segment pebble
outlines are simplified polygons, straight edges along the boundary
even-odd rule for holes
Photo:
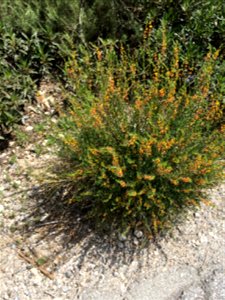
[[[208,240],[206,236],[202,235],[200,238],[201,243],[207,244]]]
[[[127,239],[127,237],[123,234],[119,234],[118,237],[119,241],[122,242],[126,241]]]
[[[31,126],[27,126],[25,129],[25,131],[29,132],[33,130],[33,127]]]
[[[133,243],[135,246],[139,245],[139,242],[137,238],[135,238],[133,239]]]
[[[135,230],[134,233],[135,237],[137,237],[139,239],[143,237],[143,232],[140,230]]]
[[[42,279],[41,274],[40,276],[40,271],[38,269],[34,268],[33,267],[30,271],[30,272],[33,276],[34,277],[37,279],[37,278]]]
[[[40,222],[42,222],[46,220],[49,216],[50,215],[46,214],[44,215],[40,218]]]
[[[114,277],[119,277],[119,273],[116,271],[114,271],[113,274]]]
[[[118,247],[122,249],[124,248],[124,244],[122,242],[118,242]]]
[[[4,211],[4,206],[0,204],[0,213],[3,213]]]
[[[69,290],[69,288],[67,287],[63,287],[62,289],[63,293],[67,293]]]
[[[73,273],[70,271],[66,271],[65,273],[65,277],[69,279],[70,278],[72,277]]]

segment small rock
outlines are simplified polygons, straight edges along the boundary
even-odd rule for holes
[[[17,245],[13,243],[11,246],[11,249],[15,249],[13,250],[17,249]]]
[[[200,237],[200,239],[201,243],[206,244],[207,244],[208,240],[206,236],[204,236],[204,235]]]
[[[33,277],[33,285],[36,286],[40,286],[42,283],[42,275],[40,274],[40,270],[39,272],[36,268],[34,268],[29,271],[32,273]]]
[[[135,237],[139,239],[142,237],[143,237],[143,232],[140,230],[135,230],[134,233]]]
[[[69,291],[68,287],[63,287],[62,289],[63,293],[67,293]]]
[[[29,132],[33,130],[33,127],[31,126],[27,126],[25,129],[25,131]]]
[[[121,242],[119,242],[118,245],[118,247],[122,249],[123,247],[124,249],[124,244]]]
[[[114,277],[119,277],[119,273],[116,271],[114,271],[113,274]]]
[[[33,276],[40,276],[40,275],[39,271],[35,268],[33,268],[29,271],[31,272]]]
[[[195,212],[194,215],[197,219],[198,218],[200,217],[200,213],[199,212]]]
[[[123,234],[119,234],[118,238],[120,242],[122,242],[126,241],[127,237]]]
[[[0,204],[0,213],[3,213],[4,211],[4,206]]]
[[[72,277],[72,272],[70,271],[66,271],[65,273],[65,277],[69,279],[70,278]]]
[[[40,222],[42,222],[46,220],[49,216],[50,215],[46,214],[40,218]]]
[[[126,248],[129,248],[131,244],[130,241],[125,241],[124,245],[125,245]]]
[[[29,119],[29,116],[28,115],[24,115],[21,120],[23,125],[25,125],[26,124],[28,119]]]
[[[137,246],[139,243],[138,239],[136,238],[134,238],[133,243],[133,244]]]

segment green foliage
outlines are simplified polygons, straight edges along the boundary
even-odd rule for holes
[[[62,37],[54,26],[55,22],[59,25],[58,31],[65,29],[56,22],[60,16],[60,10],[57,15],[55,9],[59,9],[59,5],[54,6],[51,2],[52,12],[51,16],[48,5],[45,12],[49,17],[48,22],[44,22],[45,27],[42,27],[43,18],[41,10],[44,10],[40,3],[23,1],[17,1],[13,4],[7,0],[0,3],[0,13],[1,17],[0,30],[0,124],[0,133],[1,139],[9,137],[8,132],[11,132],[13,126],[21,120],[23,109],[26,102],[33,100],[36,89],[36,84],[41,77],[47,74],[54,74],[63,67],[65,58],[69,55],[71,40],[68,33],[64,33]],[[52,15],[56,17],[53,23]],[[8,14],[9,9],[12,13]]]
[[[0,138],[2,139],[6,138],[14,125],[14,124],[19,122],[22,116],[22,112],[26,99],[31,99],[35,91],[34,83],[29,76],[24,75],[16,71],[2,68],[0,70]]]
[[[143,227],[154,234],[167,227],[184,211],[204,201],[202,189],[211,186],[221,179],[225,146],[224,137],[225,128],[223,123],[215,129],[214,122],[223,115],[217,97],[221,92],[219,83],[216,89],[212,90],[212,82],[218,51],[214,53],[209,52],[195,76],[194,82],[190,85],[187,79],[192,71],[187,59],[180,53],[180,44],[174,43],[168,52],[166,40],[166,32],[162,31],[161,47],[156,53],[151,46],[151,38],[147,37],[143,45],[134,52],[125,51],[123,47],[107,42],[100,48],[95,47],[91,52],[82,48],[74,54],[67,66],[67,72],[73,91],[69,96],[70,109],[61,115],[61,119],[54,133],[56,139],[61,147],[61,154],[64,159],[64,170],[60,168],[57,181],[52,183],[66,188],[69,192],[69,203],[76,202],[85,207],[89,207],[90,217],[96,218],[97,223],[108,222],[118,224],[123,227]]]
[[[207,1],[203,0],[196,1],[192,0],[177,0],[174,6],[174,1],[168,0],[147,0],[138,0],[140,1],[127,0],[110,1],[98,0],[86,1],[85,9],[87,21],[85,23],[86,34],[87,40],[95,41],[97,37],[119,39],[125,40],[132,45],[136,45],[142,40],[143,24],[147,21],[151,21],[156,29],[160,27],[162,19],[167,23],[172,36],[179,40],[183,47],[192,52],[192,55],[196,55],[200,51],[206,52],[209,44],[217,48],[222,47],[224,52],[225,38],[225,4],[223,0],[216,1],[212,0]]]
[[[78,19],[79,9],[79,1],[75,0],[53,0],[43,0],[39,1],[31,0],[14,0],[13,2],[9,0],[2,0],[0,6],[0,11],[1,23],[9,29],[17,32],[21,31],[29,35],[36,33],[44,34],[46,32],[53,34],[56,33],[62,33],[66,32],[71,33],[75,33],[77,30]]]
[[[178,0],[174,6],[174,1],[168,0],[138,0],[110,0],[106,1],[102,0],[90,0],[86,1],[70,0],[58,0],[54,1],[48,0],[37,1],[33,0],[26,1],[22,0],[11,1],[7,0],[2,0],[0,6],[0,17],[2,25],[6,26],[8,30],[15,32],[22,32],[29,36],[35,33],[42,36],[54,36],[55,32],[60,35],[56,42],[60,42],[60,38],[66,33],[70,36],[72,40],[78,40],[83,42],[96,41],[99,37],[106,39],[122,40],[136,46],[142,39],[143,29],[143,24],[147,21],[151,21],[156,29],[160,27],[162,19],[167,23],[172,35],[179,39],[183,47],[190,48],[196,53],[200,50],[206,51],[209,43],[217,48],[224,47],[225,41],[225,5],[223,0],[213,1],[215,0],[201,0],[197,1],[191,0]]]
[[[34,83],[31,77],[33,70],[30,66],[30,63],[28,55],[28,41],[27,43],[22,39],[18,39],[15,34],[8,32],[3,33],[3,28],[1,28],[0,43],[0,55],[1,59],[0,64],[0,135],[3,139],[11,129],[14,124],[20,120],[21,116],[21,112],[25,102],[27,99],[31,99],[34,94],[35,89],[34,87]]]

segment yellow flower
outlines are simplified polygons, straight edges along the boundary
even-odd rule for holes
[[[102,51],[98,48],[97,47],[96,52],[98,61],[101,61],[102,59]]]
[[[119,183],[122,188],[123,186],[123,188],[127,186],[126,182],[121,180],[120,179]]]
[[[128,143],[128,146],[133,146],[137,140],[137,135],[133,134],[135,135],[132,135]]]
[[[201,178],[195,182],[200,185],[206,184],[204,183],[207,182],[203,179]]]
[[[133,76],[136,74],[136,65],[135,64],[131,64],[130,69]]]
[[[141,143],[139,151],[140,154],[143,155],[141,154],[151,155],[152,151],[152,144],[155,142],[151,140],[148,141],[145,141]]]
[[[147,39],[150,35],[153,28],[151,20],[146,26],[144,32],[144,39]]]
[[[139,99],[138,98],[135,102],[135,107],[138,111],[139,110],[141,109],[143,105],[143,101],[142,101]]]
[[[145,175],[144,174],[143,179],[148,180],[150,181],[155,179],[155,176],[153,175]]]
[[[216,60],[219,54],[220,50],[218,49],[213,55],[213,59]]]
[[[176,180],[172,179],[170,179],[170,181],[173,185],[178,186],[179,184],[180,183]]]
[[[153,161],[157,164],[159,164],[161,162],[160,158],[157,158]]]
[[[182,179],[181,177],[181,181],[183,181],[185,183],[191,183],[192,182],[191,178],[187,177],[183,177]]]
[[[188,189],[183,189],[182,191],[185,193],[191,193],[192,190]]]
[[[160,98],[161,96],[162,98],[165,94],[165,89],[161,88],[159,91]]]

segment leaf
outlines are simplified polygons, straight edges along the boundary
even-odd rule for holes
[[[136,161],[131,159],[128,157],[127,156],[126,161],[127,163],[131,165],[136,163]]]
[[[106,203],[110,201],[112,198],[113,194],[109,194],[109,196],[105,199],[102,200],[102,202]]]
[[[152,199],[155,195],[156,193],[156,189],[152,189],[146,194],[148,199]]]
[[[143,175],[143,178],[148,181],[153,181],[155,179],[155,175],[150,175],[147,174]]]
[[[40,257],[42,258],[38,258],[36,261],[36,263],[39,267],[40,266],[44,265],[47,261],[47,258],[45,257]]]
[[[143,206],[147,209],[149,209],[151,206],[149,202],[145,202]]]
[[[130,197],[136,197],[137,196],[137,192],[133,190],[131,190],[127,192],[127,195]]]
[[[138,194],[139,195],[141,195],[146,194],[147,190],[145,189],[143,189],[139,191]]]

